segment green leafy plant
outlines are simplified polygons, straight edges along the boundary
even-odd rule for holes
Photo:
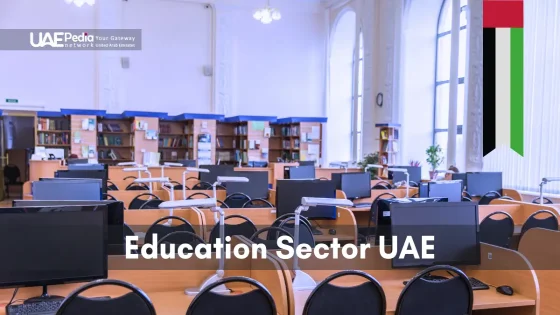
[[[426,160],[431,167],[431,171],[435,171],[436,170],[438,166],[442,164],[444,159],[443,156],[443,152],[440,146],[438,145],[434,145],[436,146],[431,146],[426,150],[427,158]]]
[[[364,171],[368,164],[379,164],[379,152],[375,152],[369,154],[365,156],[364,157],[358,164]],[[379,169],[372,168],[368,170],[371,175],[372,180],[377,174],[378,170]]]

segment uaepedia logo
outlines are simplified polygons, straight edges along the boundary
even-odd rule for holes
[[[69,32],[37,32],[37,34],[34,32],[30,32],[30,43],[32,47],[37,48],[46,48],[44,47],[61,48],[70,47],[70,45],[74,46],[83,47],[87,47],[94,42],[94,36],[83,33],[79,35],[76,35]],[[81,46],[83,45],[89,45],[87,46]]]

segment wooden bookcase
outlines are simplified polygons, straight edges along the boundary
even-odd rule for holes
[[[269,145],[269,138],[265,136],[265,132],[270,126],[270,122],[276,120],[276,117],[262,116],[236,116],[223,119],[222,121],[217,122],[216,133],[216,161],[220,160],[220,164],[233,164],[237,165],[240,160],[242,165],[246,165],[250,161],[263,161],[268,162],[270,154]]]
[[[177,121],[164,119],[159,121],[158,151],[160,154],[160,162],[176,162],[181,159],[194,159],[193,120],[181,120]]]
[[[122,117],[121,115],[117,115],[107,114],[106,116],[97,118],[97,141],[98,159],[100,163],[105,163],[111,165],[115,165],[121,162],[129,162],[134,160],[134,154],[135,150],[134,143],[135,134],[133,126],[134,123],[134,119]]]
[[[43,111],[41,112],[37,112],[36,123],[36,146],[41,146],[50,149],[64,149],[64,158],[68,157],[70,153],[72,137],[71,136],[71,130],[70,117],[60,112],[49,112]]]
[[[286,162],[311,161],[319,160],[322,156],[322,135],[323,125],[327,120],[326,118],[316,117],[291,117],[280,119],[271,127],[272,131],[270,143],[270,149],[271,153],[269,157],[269,162],[277,162],[277,158],[281,158]],[[310,153],[310,146],[312,146],[313,152]]]
[[[377,139],[379,142],[379,154],[380,164],[387,166],[395,165],[397,162],[397,155],[399,151],[399,132],[400,124],[385,123],[381,124],[376,124],[375,127],[379,129],[379,138]]]
[[[71,137],[70,141],[71,147],[70,154],[74,154],[81,158],[89,158],[94,159],[98,158],[97,149],[97,117],[106,115],[106,110],[94,110],[72,109],[61,109],[61,113],[70,117]]]

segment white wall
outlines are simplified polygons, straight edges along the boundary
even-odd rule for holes
[[[1,0],[0,5],[0,28],[66,28],[71,29],[94,28],[141,28],[143,32],[143,49],[139,51],[64,52],[0,51],[0,69],[11,75],[0,76],[0,99],[17,98],[24,104],[43,104],[46,111],[62,108],[106,109],[113,113],[128,110],[162,111],[171,113],[196,112],[215,112],[231,115],[324,116],[324,73],[326,34],[324,13],[318,1],[309,1],[303,4],[296,0],[275,1],[283,14],[282,20],[266,26],[252,18],[253,10],[265,6],[265,1],[249,0],[225,0],[205,1],[215,4],[215,10],[205,8],[202,0],[147,0],[135,1],[99,0],[94,7],[85,6],[78,8],[61,0]],[[205,77],[202,70],[205,65],[214,65],[214,77]],[[130,69],[121,69],[120,57],[130,57]]]

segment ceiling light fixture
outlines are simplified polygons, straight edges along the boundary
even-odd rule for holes
[[[95,4],[95,0],[63,0],[68,4],[74,4],[78,7],[82,7],[84,4],[88,4],[88,5],[92,6]]]
[[[264,24],[269,24],[273,21],[276,20],[276,21],[281,19],[281,14],[279,10],[274,8],[271,8],[270,4],[270,0],[268,0],[268,3],[266,7],[261,9],[256,10],[253,15],[254,18]]]

